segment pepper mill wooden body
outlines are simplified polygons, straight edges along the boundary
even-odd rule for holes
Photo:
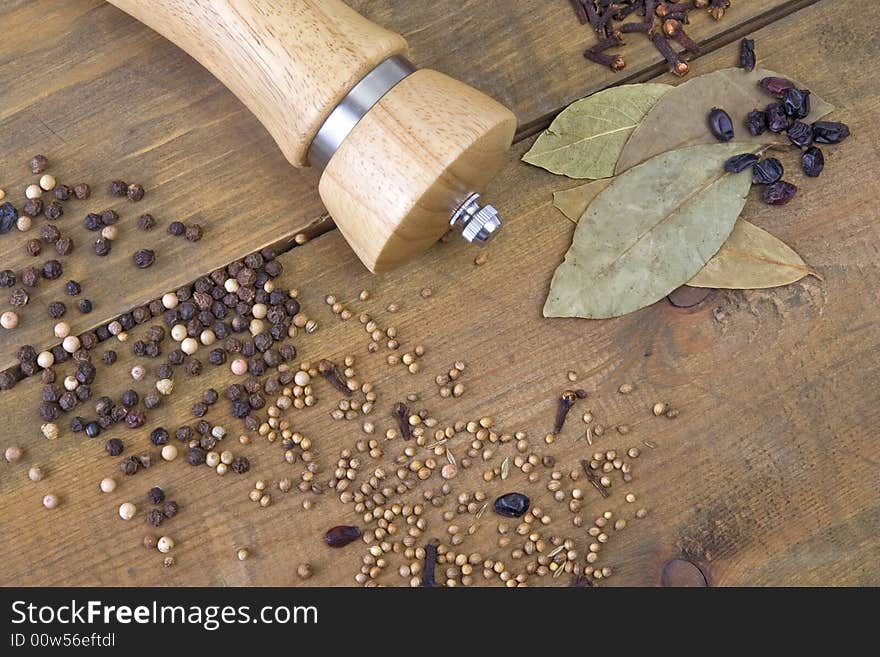
[[[319,183],[319,193],[331,216],[363,263],[373,272],[388,271],[426,250],[450,227],[450,217],[472,193],[481,191],[502,165],[515,131],[515,117],[507,108],[480,92],[439,72],[424,69],[409,72],[382,94],[358,119],[330,154]],[[333,112],[350,101],[359,82],[408,50],[403,38],[368,21],[339,0],[109,0],[179,46],[214,74],[256,115],[294,166],[309,166],[309,154],[319,132],[324,135]]]

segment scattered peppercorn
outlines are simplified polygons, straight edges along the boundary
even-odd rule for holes
[[[186,231],[186,227],[183,223],[178,221],[175,221],[170,223],[167,229],[168,233],[174,236],[180,236],[184,235]]]
[[[55,200],[54,200],[44,207],[43,213],[46,219],[55,221],[60,218],[64,213],[63,207],[61,203]]]
[[[73,189],[75,195],[77,199],[82,200],[88,199],[90,195],[91,191],[89,185],[85,183],[80,183],[75,185]]]
[[[165,517],[170,519],[176,515],[179,511],[179,504],[175,501],[166,501],[163,506],[163,513]]]
[[[145,194],[145,191],[142,185],[133,183],[128,185],[126,189],[126,193],[130,201],[135,202],[142,200]]]
[[[110,456],[117,456],[121,454],[124,449],[124,445],[121,439],[117,438],[110,438],[105,444],[105,448],[107,452]]]
[[[55,249],[59,256],[65,256],[69,254],[73,249],[73,243],[71,239],[72,238],[61,236],[54,244]]]
[[[92,302],[88,299],[82,299],[77,302],[78,309],[81,313],[86,314],[92,312],[93,306]]]
[[[146,213],[141,215],[138,219],[138,226],[141,230],[146,232],[151,230],[155,227],[156,223],[155,218],[150,214]]]
[[[57,260],[52,259],[45,262],[42,269],[42,274],[45,279],[52,280],[59,278],[63,272],[62,264]]]
[[[165,493],[161,487],[155,486],[148,491],[148,499],[151,504],[156,505],[161,504],[165,499]]]
[[[27,199],[22,208],[22,214],[29,217],[34,218],[41,214],[43,211],[43,202],[39,197],[34,199]]]
[[[165,519],[163,513],[158,509],[150,509],[146,514],[145,519],[148,524],[154,527],[159,527]]]
[[[65,201],[69,200],[73,192],[72,188],[65,184],[58,184],[54,189],[53,194],[56,199],[60,201]]]
[[[108,189],[108,195],[116,197],[122,197],[127,195],[128,185],[124,181],[118,180],[114,180],[109,184]]]
[[[200,224],[191,224],[185,227],[185,239],[191,242],[197,242],[202,238],[203,234],[203,230]]]
[[[39,154],[32,157],[29,164],[31,173],[35,175],[41,173],[47,169],[49,164],[48,159],[44,156]]]
[[[101,431],[101,427],[98,422],[94,421],[90,421],[85,426],[85,432],[89,438],[95,438],[100,435]]]
[[[101,257],[105,256],[109,254],[111,249],[111,241],[106,239],[102,237],[94,241],[93,247],[95,254]]]
[[[134,253],[133,258],[134,263],[137,268],[144,269],[152,266],[155,260],[155,255],[154,251],[146,249],[140,249]]]
[[[26,241],[25,249],[27,254],[33,257],[38,256],[41,252],[42,248],[40,240],[33,238]]]
[[[19,218],[17,209],[9,202],[4,203],[0,204],[0,234],[5,234],[11,231]]]

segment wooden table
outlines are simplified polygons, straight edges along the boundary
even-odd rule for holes
[[[695,308],[679,310],[664,302],[614,321],[544,320],[540,312],[551,276],[570,242],[573,226],[552,207],[552,192],[575,184],[518,162],[536,132],[569,102],[610,85],[652,79],[675,83],[649,43],[631,37],[625,72],[615,74],[585,62],[579,53],[591,39],[563,0],[510,0],[416,3],[399,0],[356,0],[356,9],[408,37],[417,63],[438,68],[492,94],[517,112],[520,140],[488,195],[504,215],[507,225],[478,268],[473,248],[457,241],[440,244],[418,261],[389,275],[370,276],[325,216],[315,191],[316,175],[288,168],[267,134],[233,96],[175,47],[99,0],[8,0],[0,10],[7,37],[0,44],[0,185],[16,201],[30,178],[26,163],[37,151],[46,154],[59,181],[93,183],[96,195],[65,218],[77,249],[65,262],[65,278],[80,279],[96,310],[71,321],[79,333],[268,244],[282,251],[283,285],[298,288],[304,308],[320,329],[294,338],[301,359],[357,357],[356,372],[380,391],[374,420],[390,473],[404,444],[384,439],[391,403],[413,392],[441,426],[491,415],[498,433],[527,431],[535,454],[553,456],[565,490],[584,489],[583,528],[547,489],[549,469],[533,484],[515,467],[507,481],[484,482],[482,475],[517,454],[512,443],[491,444],[493,455],[460,465],[473,437],[461,433],[447,444],[461,467],[444,506],[427,509],[428,530],[419,540],[449,538],[439,512],[456,508],[457,493],[482,491],[489,500],[508,490],[525,490],[551,519],[541,535],[571,538],[582,559],[592,519],[608,509],[629,522],[625,529],[611,532],[598,564],[615,570],[603,585],[656,585],[667,560],[679,557],[697,565],[711,585],[880,584],[880,469],[873,435],[880,416],[880,309],[876,188],[880,147],[875,3],[793,0],[738,0],[721,23],[700,16],[690,28],[706,52],[692,63],[692,76],[734,64],[739,37],[755,37],[760,65],[792,75],[834,104],[855,135],[830,158],[825,172],[783,210],[749,199],[744,216],[791,244],[824,277],[769,291],[717,293]],[[310,562],[315,585],[352,585],[367,549],[360,543],[333,552],[321,542],[328,526],[362,520],[334,494],[280,493],[275,486],[283,476],[298,480],[304,466],[285,464],[280,447],[257,436],[245,447],[235,441],[244,428],[218,403],[208,419],[229,429],[231,449],[252,460],[250,473],[218,477],[209,467],[192,468],[182,458],[124,480],[110,496],[98,491],[99,479],[115,472],[116,460],[104,455],[103,438],[119,434],[130,453],[147,447],[150,428],[193,422],[189,409],[207,386],[221,390],[234,379],[228,368],[209,368],[196,380],[179,373],[176,389],[139,430],[118,429],[92,441],[65,428],[53,443],[40,434],[38,376],[0,394],[5,446],[18,443],[26,452],[20,463],[0,465],[2,585],[297,585],[296,565]],[[163,555],[140,547],[146,525],[118,519],[117,505],[130,499],[146,509],[145,490],[160,484],[183,510],[162,528],[177,542],[174,567],[163,568]],[[324,401],[289,416],[296,429],[312,438],[326,477],[342,451],[364,436],[359,423],[331,420],[332,395],[324,390]],[[568,473],[595,450],[623,450],[640,447],[632,484],[615,483],[608,501]],[[0,336],[1,367],[14,367],[16,346],[28,342],[39,349],[54,344],[44,305],[61,293],[44,285],[24,310],[20,328]],[[415,376],[367,351],[361,311],[398,328],[403,350],[424,345],[423,371]],[[512,574],[523,572],[526,561],[509,554],[524,538],[499,547],[498,518],[489,510],[479,519],[457,515],[454,524],[477,527],[458,550],[504,562]],[[90,247],[80,217],[100,206],[120,209],[121,237],[105,260],[79,254]],[[144,394],[154,382],[130,380],[131,349],[119,344],[120,361],[111,368],[99,364],[95,396],[133,387]],[[194,246],[158,231],[147,238],[132,225],[147,210],[162,221],[199,221],[206,237]],[[575,384],[589,391],[556,441],[546,446],[559,392]],[[114,177],[144,183],[148,197],[136,207],[106,199],[103,188]],[[462,398],[440,398],[433,378],[460,360],[467,364]],[[0,239],[1,268],[21,269],[30,260],[18,233]],[[153,268],[137,272],[124,261],[145,241],[161,255]],[[257,479],[266,480],[274,503],[265,509],[247,498]],[[588,446],[581,416],[588,409],[607,429]],[[379,582],[401,585],[402,555],[392,554]],[[356,314],[343,323],[323,302],[333,293]],[[657,400],[672,403],[680,415],[672,420],[651,415]],[[40,505],[49,491],[62,499],[54,511]],[[462,27],[482,35],[473,41],[451,38]],[[26,474],[34,464],[47,474],[36,484]],[[366,457],[359,478],[368,478],[377,463]],[[564,584],[570,579],[544,577],[531,584]],[[313,236],[303,247],[293,243],[297,232]],[[239,562],[235,551],[246,545],[252,556]],[[629,396],[616,392],[623,382],[636,386]],[[426,485],[440,489],[437,473]]]

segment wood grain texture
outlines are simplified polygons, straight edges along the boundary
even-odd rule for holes
[[[80,280],[96,308],[90,316],[68,315],[74,333],[82,333],[267,243],[289,246],[296,233],[326,226],[326,212],[317,195],[318,178],[312,170],[294,170],[253,115],[209,73],[165,39],[112,6],[96,0],[25,0],[0,3],[0,21],[29,38],[0,41],[0,187],[20,206],[25,186],[33,181],[26,167],[31,156],[42,151],[53,163],[50,170],[62,183],[89,182],[95,188],[91,201],[68,203],[59,227],[73,238],[76,251],[88,251],[95,236],[80,226],[85,213],[115,206],[121,213],[120,236],[109,258],[71,258],[64,276]],[[521,127],[535,126],[572,100],[608,85],[662,71],[659,57],[642,38],[627,45],[627,73],[617,76],[583,60],[579,52],[593,38],[577,22],[564,0],[536,4],[530,0],[452,3],[413,3],[402,0],[361,0],[350,4],[364,16],[403,35],[412,44],[414,59],[420,66],[436,68],[501,100],[516,113]],[[0,335],[0,370],[13,366],[16,347],[24,342],[43,350],[55,342],[43,319],[45,304],[62,296],[59,287],[44,285],[34,290],[16,333]],[[724,22],[696,16],[690,31],[697,40],[718,43],[746,25],[765,20],[804,2],[739,0]],[[0,239],[1,266],[15,270],[48,259],[25,256],[23,235]],[[137,206],[107,198],[105,187],[115,177],[144,184],[148,196]],[[194,247],[169,237],[163,231],[172,220],[202,223],[206,237]],[[158,262],[148,271],[134,270],[130,255],[141,246],[157,250]],[[160,223],[156,232],[140,237],[134,227],[138,214],[151,211]],[[481,26],[480,39],[454,38],[460,27]]]
[[[869,178],[878,168],[880,104],[875,94],[873,32],[880,10],[872,5],[843,21],[833,2],[821,2],[755,33],[762,65],[802,78],[840,109],[832,116],[851,123],[853,138],[827,151],[827,166],[820,180],[801,180],[794,159],[783,161],[802,190],[787,208],[769,208],[752,195],[743,216],[792,245],[827,281],[821,285],[809,279],[779,290],[716,294],[708,303],[683,311],[663,302],[621,319],[599,322],[541,319],[540,311],[552,273],[568,246],[574,226],[552,207],[552,192],[565,186],[562,180],[516,161],[529,144],[520,145],[490,190],[509,221],[481,268],[473,265],[474,251],[457,241],[439,245],[418,262],[386,276],[369,276],[335,230],[284,256],[283,284],[299,287],[305,310],[320,322],[319,332],[295,338],[301,357],[311,359],[356,353],[359,378],[374,381],[380,396],[375,419],[379,432],[392,425],[386,409],[407,392],[422,393],[422,405],[443,422],[493,415],[500,431],[528,430],[537,452],[554,455],[559,470],[566,473],[593,450],[577,439],[584,430],[578,415],[588,408],[607,427],[626,422],[632,430],[624,437],[609,429],[594,447],[618,450],[649,439],[657,449],[642,448],[631,488],[616,484],[607,503],[586,490],[585,520],[609,508],[627,519],[643,504],[651,515],[612,535],[599,562],[617,569],[607,584],[656,585],[665,560],[681,554],[701,564],[713,585],[826,584],[876,585],[880,580],[880,490],[872,432],[878,421],[880,318],[876,249],[880,232],[871,184],[853,184],[854,171]],[[246,498],[254,480],[296,476],[302,467],[284,464],[279,447],[258,439],[249,447],[231,447],[253,460],[251,474],[222,478],[178,460],[126,479],[110,497],[97,491],[97,482],[115,467],[99,443],[65,433],[53,444],[40,437],[34,412],[40,387],[32,378],[0,396],[0,412],[27,452],[21,464],[0,466],[3,528],[0,545],[6,558],[1,584],[297,584],[295,565],[308,560],[316,569],[310,584],[351,584],[365,550],[361,543],[333,553],[319,539],[328,525],[359,520],[330,493],[318,497],[312,511],[301,510],[301,494],[273,492],[274,505],[261,510]],[[178,543],[175,567],[162,569],[161,556],[138,546],[146,526],[119,520],[115,508],[124,500],[142,501],[148,487],[162,484],[184,509],[166,528]],[[370,310],[383,325],[397,325],[404,348],[425,344],[424,372],[413,376],[364,351],[368,337],[356,320],[339,322],[321,301],[334,292],[354,311]],[[481,490],[489,496],[524,487],[553,520],[544,533],[573,537],[581,553],[586,543],[583,530],[573,528],[565,505],[553,502],[543,483],[529,485],[515,470],[507,482],[482,483],[481,473],[513,453],[511,446],[499,447],[486,465],[479,458],[453,482],[455,492]],[[323,386],[317,407],[291,415],[299,429],[314,439],[321,462],[331,470],[339,453],[361,436],[356,424],[332,421],[327,414],[334,396]],[[148,428],[162,423],[170,428],[188,420],[188,410],[203,387],[226,385],[232,378],[222,369],[207,372],[188,393],[185,375],[179,377],[175,392],[140,431],[122,430],[129,454],[147,447]],[[591,396],[575,408],[570,423],[552,446],[541,445],[570,369]],[[487,514],[462,549],[505,561],[515,573],[522,566],[497,544],[496,518]],[[458,359],[467,361],[463,398],[440,399],[432,378]],[[127,355],[110,372],[100,365],[96,395],[127,386]],[[694,63],[695,74],[726,66],[736,54],[732,45]],[[661,399],[681,410],[676,420],[652,417],[649,406]],[[238,428],[219,404],[207,417],[228,427],[233,442]],[[431,509],[426,537],[443,537],[446,526]],[[40,497],[51,490],[63,498],[53,513],[40,507]],[[26,469],[37,463],[49,474],[38,484],[27,481]],[[471,439],[459,435],[449,445],[460,460]],[[402,585],[394,556],[382,582]],[[399,440],[382,443],[387,463],[403,449]],[[622,397],[615,390],[623,381],[635,384],[635,393]],[[240,563],[233,552],[246,544],[254,556]],[[354,301],[364,287],[373,291],[372,302]],[[620,494],[631,489],[639,500],[625,505]],[[402,306],[396,315],[382,310],[392,301]]]
[[[306,166],[308,148],[322,123],[352,87],[383,60],[406,52],[407,46],[403,38],[365,19],[340,0],[303,0],[293,3],[281,0],[111,0],[113,4],[163,35],[198,61],[231,90],[253,113],[274,138],[289,161],[296,166]]]

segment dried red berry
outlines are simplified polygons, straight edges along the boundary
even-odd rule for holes
[[[330,547],[337,548],[344,547],[361,536],[361,531],[359,527],[355,526],[340,525],[332,528],[326,532],[324,539],[326,544]]]
[[[788,203],[795,195],[798,187],[786,181],[779,181],[765,187],[763,194],[763,198],[766,203],[773,205],[783,205]]]
[[[824,156],[822,152],[818,147],[812,146],[805,151],[802,157],[802,167],[806,176],[811,177],[818,177],[824,168]]]
[[[713,108],[708,115],[708,123],[710,131],[719,141],[726,142],[734,138],[734,130],[732,121],[729,115],[723,109],[717,108]]]
[[[759,81],[759,86],[768,94],[777,98],[782,98],[787,90],[795,86],[793,82],[785,78],[779,77],[765,77]]]

